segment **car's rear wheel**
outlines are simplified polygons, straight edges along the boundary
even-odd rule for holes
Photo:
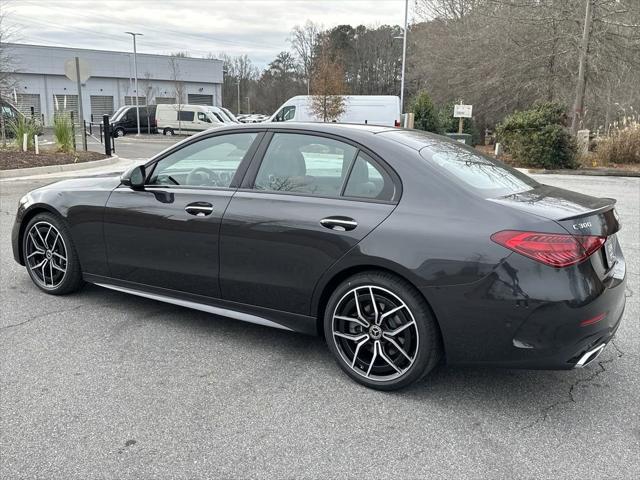
[[[365,272],[353,276],[338,286],[329,299],[325,312],[324,323],[325,338],[340,367],[354,380],[369,387],[384,390],[395,390],[406,386],[421,378],[434,368],[441,355],[441,343],[438,327],[424,298],[405,280],[384,272]]]
[[[33,282],[42,290],[48,293],[58,295],[70,293],[79,289],[83,282],[78,258],[68,229],[64,222],[52,214],[48,213],[41,213],[33,217],[29,222],[26,227],[23,239],[23,259],[28,272]]]
[[[169,128],[165,128],[163,131],[163,134],[169,136],[175,135],[173,129]]]

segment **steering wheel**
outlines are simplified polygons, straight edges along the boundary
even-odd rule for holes
[[[218,178],[217,174],[212,170],[208,168],[204,167],[197,167],[190,171],[185,181],[186,185],[194,185],[198,186],[211,185],[216,185]],[[203,178],[203,174],[206,175],[206,179]]]

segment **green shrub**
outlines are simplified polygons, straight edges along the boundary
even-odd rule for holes
[[[511,114],[496,128],[497,139],[501,142],[517,164],[527,167],[551,169],[562,168],[576,168],[578,164],[576,160],[576,141],[564,126],[565,121],[564,106],[554,103],[541,103],[534,105],[531,109]]]
[[[64,152],[71,152],[74,148],[73,144],[74,140],[73,135],[74,135],[72,122],[69,116],[65,114],[56,114],[54,117],[54,135],[60,150]]]
[[[414,99],[412,103],[411,110],[414,114],[414,128],[435,133],[443,133],[439,121],[438,113],[428,93],[422,91]]]
[[[40,133],[40,126],[33,120],[19,114],[15,119],[8,122],[8,125],[10,133],[14,138],[15,143],[21,150],[23,145],[23,140],[24,134],[27,134],[27,148],[30,149],[34,148],[34,136]]]
[[[640,124],[633,124],[623,129],[613,131],[610,136],[600,140],[598,140],[595,153],[598,163],[605,166],[612,163],[623,164],[640,164]]]

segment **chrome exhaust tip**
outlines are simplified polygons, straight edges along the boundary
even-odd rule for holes
[[[583,354],[573,368],[581,368],[587,365],[593,361],[599,356],[606,346],[606,343],[604,343],[590,350]]]

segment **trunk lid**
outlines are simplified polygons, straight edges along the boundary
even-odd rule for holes
[[[614,209],[616,200],[609,198],[599,198],[547,185],[540,185],[528,191],[509,195],[489,200],[496,203],[530,213],[557,222],[572,235],[591,235],[605,237],[612,235],[620,229],[619,219]]]

